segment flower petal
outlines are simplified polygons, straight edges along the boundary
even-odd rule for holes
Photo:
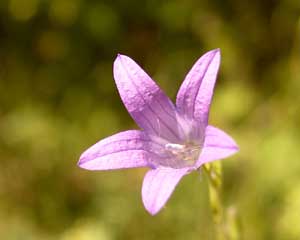
[[[121,98],[125,105],[128,111],[132,117],[140,127],[148,132],[158,136],[160,136],[173,141],[177,139],[179,135],[178,133],[175,107],[171,101],[146,73],[133,60],[126,56],[119,54],[114,63],[114,76]]]
[[[220,53],[219,48],[206,53],[197,61],[187,75],[177,94],[176,104],[178,109],[181,114],[186,116],[191,119],[195,119],[205,127],[207,127],[209,110],[214,88],[220,62]]]
[[[201,165],[214,160],[221,159],[225,158],[236,153],[239,149],[239,148],[235,141],[227,134],[223,131],[215,127],[211,126],[207,126],[206,130],[205,135],[204,145],[199,158],[197,162],[197,168],[201,166]]]
[[[158,169],[153,169],[147,172],[144,178],[142,189],[142,197],[144,205],[146,209],[150,214],[154,215],[159,212],[162,207],[164,206],[167,201],[182,177],[187,174],[191,170],[188,168],[175,169],[169,168],[156,168]]]
[[[150,141],[146,135],[142,131],[134,130],[130,130],[115,134],[98,142],[94,145],[88,149],[81,155],[78,165],[82,168],[90,170],[106,170],[126,168],[144,167],[148,166],[148,162],[152,158],[157,156],[153,153],[148,150],[148,146]]]

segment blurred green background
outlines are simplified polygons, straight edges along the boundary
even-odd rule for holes
[[[232,135],[240,145],[241,150],[237,155],[223,161],[224,175],[224,204],[237,216],[243,239],[277,239],[300,240],[300,234],[300,0],[275,1],[205,0],[166,1],[150,0],[107,1],[61,0],[0,0],[0,238],[4,240],[58,239],[63,240],[158,239],[213,239],[211,214],[209,208],[206,179],[194,173],[184,178],[161,213],[153,218],[144,210],[140,195],[141,183],[146,169],[140,169],[104,172],[91,172],[78,168],[76,164],[81,153],[96,141],[119,131],[137,127],[126,111],[117,93],[112,74],[112,65],[117,52],[131,56],[152,76],[173,100],[185,75],[197,58],[207,51],[216,48],[222,48],[222,62],[210,116],[210,123],[220,127]]]

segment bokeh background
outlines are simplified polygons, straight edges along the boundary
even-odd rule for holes
[[[197,58],[207,51],[216,48],[222,48],[222,62],[211,111],[210,122],[228,132],[237,140],[241,149],[238,154],[223,161],[224,201],[231,217],[235,217],[243,239],[279,239],[300,240],[300,24],[300,0],[267,1],[211,0],[160,1],[156,0],[101,1],[93,0],[0,0],[0,238],[4,240],[49,240],[174,239],[213,239],[211,214],[209,207],[206,178],[195,173],[183,178],[164,210],[155,217],[150,216],[144,209],[141,201],[140,190],[145,169],[104,172],[91,172],[78,168],[76,164],[82,151],[100,139],[122,130],[137,127],[126,111],[117,93],[112,74],[112,64],[118,52],[131,56],[150,74],[173,100],[184,77]]]

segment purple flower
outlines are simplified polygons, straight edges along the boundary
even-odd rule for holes
[[[126,168],[145,167],[151,168],[145,175],[142,188],[142,197],[145,208],[153,215],[160,211],[183,176],[197,169],[203,164],[219,159],[227,157],[238,151],[238,147],[234,140],[223,131],[215,127],[208,125],[209,110],[220,61],[220,52],[218,48],[209,52],[202,56],[194,65],[186,77],[178,92],[175,106],[171,101],[149,76],[129,57],[122,55],[118,55],[114,63],[114,78],[122,100],[130,114],[142,130],[130,130],[118,133],[100,141],[88,149],[81,155],[78,165],[82,168],[90,170],[109,170]]]

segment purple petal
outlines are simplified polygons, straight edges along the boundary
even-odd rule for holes
[[[144,167],[148,166],[148,161],[153,157],[153,153],[148,151],[149,140],[145,134],[141,131],[135,130],[130,130],[115,134],[98,142],[94,145],[88,149],[81,155],[78,165],[82,168],[90,170],[106,170],[126,168]]]
[[[174,141],[179,137],[177,126],[176,113],[174,105],[170,100],[163,92],[153,81],[133,60],[126,56],[119,54],[114,63],[114,76],[119,93],[128,111],[132,117],[140,127],[149,133]]]
[[[182,177],[187,174],[191,170],[188,168],[175,169],[169,168],[157,168],[159,169],[154,169],[147,172],[144,178],[142,189],[142,197],[144,205],[146,209],[150,214],[154,215],[159,212],[162,207],[164,206],[167,201]]]
[[[212,126],[207,126],[205,134],[205,138],[203,148],[201,152],[200,156],[197,162],[197,168],[203,164],[219,159],[222,159],[234,154],[235,153],[239,150],[239,148],[234,140],[228,135],[223,131],[219,129]]]
[[[214,88],[220,62],[220,52],[218,48],[209,52],[203,55],[194,65],[187,75],[177,94],[176,104],[179,111],[182,115],[186,116],[191,119],[194,119],[205,127],[207,127],[209,110]]]

